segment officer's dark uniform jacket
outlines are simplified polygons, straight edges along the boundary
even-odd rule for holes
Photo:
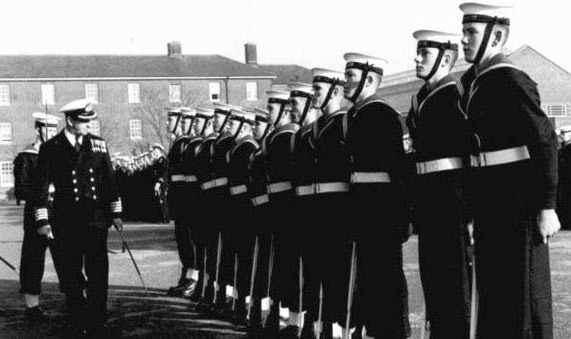
[[[49,184],[53,183],[55,190],[53,201],[53,220],[50,220],[54,227],[73,227],[79,224],[86,223],[91,227],[106,229],[111,225],[111,219],[120,216],[122,209],[113,170],[105,141],[101,138],[90,134],[84,136],[79,153],[75,151],[63,131],[56,136],[40,146],[36,202],[36,217],[38,228],[48,224],[47,215],[47,209],[49,201]]]
[[[553,338],[551,295],[548,248],[538,236],[536,216],[541,209],[555,208],[557,183],[557,141],[552,125],[540,107],[540,100],[536,84],[528,75],[511,64],[502,53],[477,68],[473,67],[467,71],[461,79],[466,91],[460,105],[468,117],[473,140],[471,161],[474,168],[472,172],[475,221],[475,249],[477,256],[477,276],[480,296],[478,330],[480,338]],[[510,255],[506,256],[506,245],[510,248]]]
[[[168,182],[169,192],[168,196],[169,204],[169,210],[174,220],[178,220],[183,217],[184,205],[184,200],[182,196],[183,192],[183,187],[185,183],[184,164],[185,160],[184,155],[188,138],[185,134],[178,137],[174,140],[167,156],[169,167],[169,172]]]
[[[414,222],[419,234],[420,271],[426,306],[427,318],[430,322],[432,338],[468,338],[469,334],[470,309],[469,248],[466,226],[467,213],[466,209],[465,174],[469,167],[468,156],[469,136],[467,126],[467,118],[457,105],[460,93],[457,81],[452,75],[442,78],[431,90],[425,85],[413,96],[411,108],[406,121],[414,147],[414,174],[411,183],[414,200]]]
[[[351,183],[353,215],[356,219],[355,236],[357,243],[358,268],[355,304],[355,318],[361,318],[370,336],[403,338],[410,334],[410,325],[408,321],[408,302],[406,282],[402,268],[402,228],[408,224],[402,186],[402,175],[404,168],[403,132],[398,113],[378,96],[374,95],[353,106],[348,113],[348,126],[347,141],[352,157],[351,170],[352,174]],[[385,273],[379,275],[379,270]]]

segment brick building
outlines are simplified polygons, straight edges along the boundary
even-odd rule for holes
[[[28,144],[34,141],[32,112],[39,111],[57,114],[58,109],[71,100],[85,97],[92,98],[99,118],[91,124],[92,133],[100,135],[107,140],[111,152],[120,152],[124,154],[135,154],[148,147],[149,143],[160,142],[166,146],[169,141],[166,135],[164,107],[174,105],[198,107],[211,107],[214,102],[223,102],[246,107],[261,107],[265,105],[265,92],[270,89],[276,75],[247,63],[243,63],[218,55],[183,55],[180,43],[172,42],[168,44],[168,53],[161,56],[127,55],[76,55],[0,56],[0,199],[13,186],[12,165],[13,158]],[[254,47],[254,54],[250,57],[255,60],[255,45],[247,44],[246,49]]]
[[[507,56],[517,66],[530,75],[533,80],[537,82],[543,108],[549,117],[555,128],[571,124],[570,110],[571,98],[571,73],[562,68],[528,45],[524,45]],[[418,79],[414,69],[385,76],[382,84],[379,93],[401,113],[403,122],[411,106],[411,96],[418,91],[423,84],[422,80]],[[471,65],[463,59],[457,62],[452,72],[459,78]]]

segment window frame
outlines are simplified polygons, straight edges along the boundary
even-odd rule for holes
[[[141,102],[140,97],[140,84],[138,83],[128,83],[128,103],[131,104],[138,104]],[[134,94],[135,92],[131,90],[135,87],[132,86],[136,86],[136,96],[136,101],[133,101]]]
[[[12,145],[13,141],[13,124],[10,122],[0,122],[0,145]],[[3,136],[2,131],[5,130],[1,127],[5,127],[7,126],[8,128],[8,133],[9,139],[4,139]]]
[[[42,83],[41,86],[41,104],[44,105],[55,105],[56,101],[55,94],[55,84],[53,83]],[[50,86],[52,90],[51,93],[51,102],[48,102],[47,98],[45,96],[47,93],[43,90],[46,88],[50,88]]]
[[[13,163],[9,161],[0,161],[0,187],[5,188],[9,188],[14,187],[14,176],[13,172],[14,168]]]
[[[172,103],[181,103],[182,101],[182,85],[180,84],[169,84],[169,102]],[[174,88],[178,88],[178,99],[176,98],[174,98],[174,93],[176,93],[177,92],[173,91]]]
[[[212,102],[220,102],[221,100],[221,89],[220,82],[209,82],[209,101]],[[215,99],[214,100],[213,95],[217,95],[219,97]]]
[[[140,119],[130,119],[129,122],[129,136],[132,141],[142,140],[143,132],[142,120]],[[138,122],[138,135],[136,134],[137,128],[134,127],[134,123]]]
[[[259,99],[258,82],[254,81],[250,81],[246,82],[246,100],[249,101],[258,101]],[[255,86],[253,89],[248,87],[250,86],[248,85],[253,85]],[[250,95],[253,91],[254,97],[252,97],[254,98],[250,97]]]
[[[6,84],[0,84],[0,106],[10,106],[11,102],[10,97],[10,85]],[[3,100],[1,99],[5,98],[5,100]],[[4,92],[3,89],[6,89]]]

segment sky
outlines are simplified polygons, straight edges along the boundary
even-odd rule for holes
[[[129,0],[34,0],[0,0],[0,55],[29,54],[132,54],[165,55],[168,41],[181,41],[183,54],[218,54],[243,62],[245,42],[257,43],[259,64],[298,64],[309,68],[318,67],[340,70],[344,68],[343,53],[358,52],[384,58],[389,62],[384,74],[389,74],[412,69],[416,43],[411,34],[418,29],[433,29],[460,33],[462,14],[457,5],[464,1],[452,0],[328,0],[163,0],[159,1]],[[569,13],[571,9],[571,0],[508,0],[514,7],[508,49],[514,50],[527,43],[571,73]]]

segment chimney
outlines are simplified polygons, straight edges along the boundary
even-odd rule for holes
[[[180,42],[178,41],[173,41],[168,43],[167,44],[168,52],[168,56],[171,57],[182,57],[182,47]]]
[[[254,67],[258,67],[257,58],[257,48],[256,44],[252,43],[247,43],[243,46],[245,46],[245,63]]]

